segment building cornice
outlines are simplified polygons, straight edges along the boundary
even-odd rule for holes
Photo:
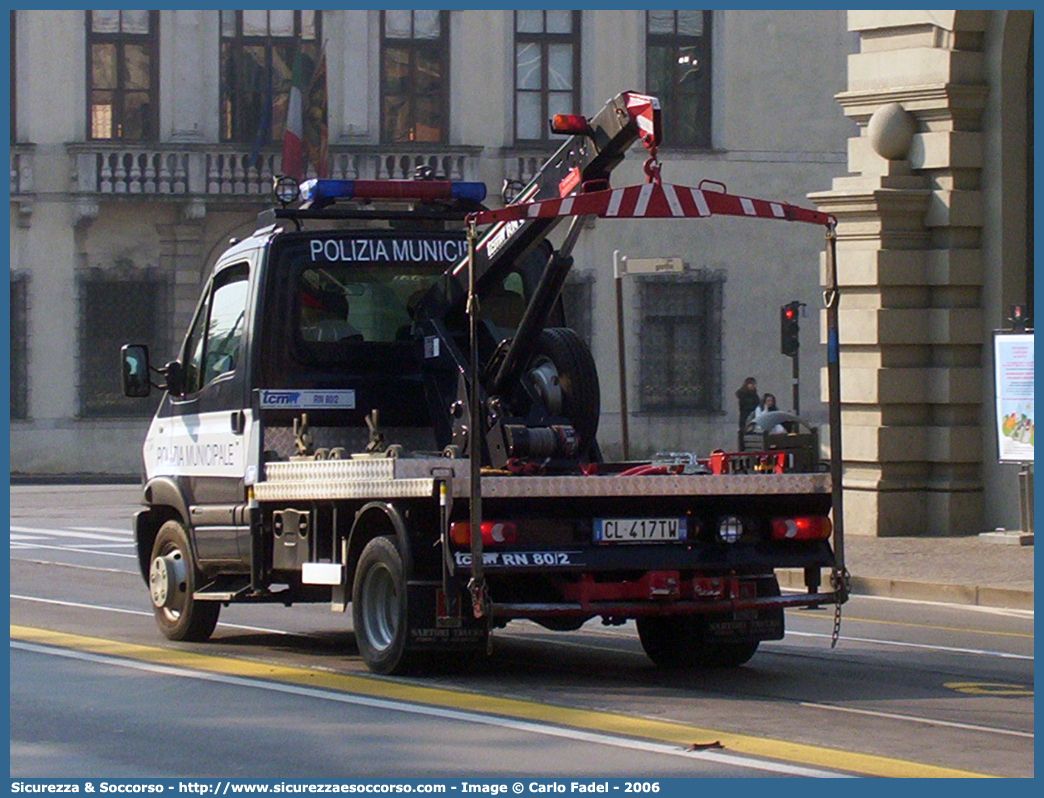
[[[978,120],[986,104],[990,89],[985,85],[959,84],[948,83],[912,86],[891,87],[883,89],[848,91],[837,94],[835,98],[842,107],[845,114],[862,126],[867,124],[870,117],[878,108],[891,103],[899,103],[908,112],[923,121],[934,121],[946,119]]]

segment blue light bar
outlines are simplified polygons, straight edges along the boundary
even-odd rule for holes
[[[485,183],[476,181],[463,181],[451,183],[451,195],[454,199],[463,200],[468,200],[479,203],[485,200],[487,193],[487,188]]]
[[[300,184],[301,200],[306,203],[310,203],[312,207],[323,207],[340,198],[345,199],[351,199],[354,193],[354,181],[317,179],[310,179]]]
[[[301,184],[301,199],[312,208],[322,208],[338,200],[382,200],[403,201],[468,200],[481,203],[486,197],[486,185],[480,182],[459,182],[424,180],[347,180],[311,179]]]

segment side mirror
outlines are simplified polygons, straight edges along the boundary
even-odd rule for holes
[[[168,363],[162,370],[166,380],[165,388],[171,395],[178,396],[184,394],[184,377],[181,363],[175,360]]]
[[[149,362],[148,347],[144,345],[124,345],[121,349],[121,377],[123,394],[127,397],[149,397],[152,385],[149,376],[150,369]]]

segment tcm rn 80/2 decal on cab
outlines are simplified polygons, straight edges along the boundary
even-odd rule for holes
[[[261,409],[355,409],[355,390],[307,390],[285,389],[259,389],[259,404]]]

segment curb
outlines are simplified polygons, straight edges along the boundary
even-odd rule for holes
[[[873,577],[851,576],[851,594],[928,601],[932,601],[975,606],[985,606],[1008,609],[1034,610],[1034,591],[993,586],[965,584],[952,584]],[[776,572],[781,587],[801,589],[805,587],[803,569],[781,569]],[[824,574],[823,585],[829,585],[829,574]]]

